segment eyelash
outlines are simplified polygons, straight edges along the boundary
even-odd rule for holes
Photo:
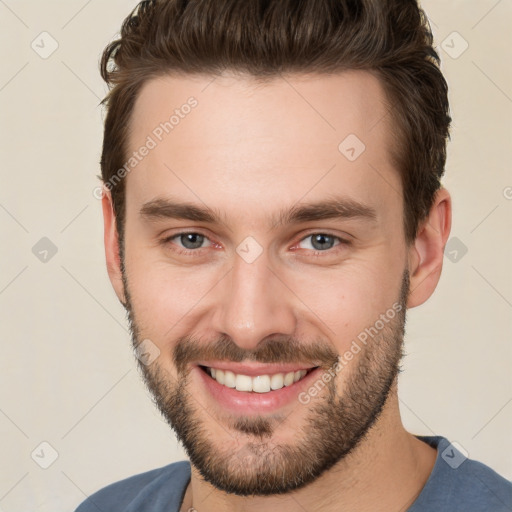
[[[322,257],[327,253],[336,253],[341,246],[349,246],[351,242],[331,233],[321,231],[323,232],[312,232],[300,239],[298,243],[299,243],[315,235],[326,235],[339,241],[339,243],[331,248],[323,251],[313,250],[306,250],[314,257]],[[211,242],[211,240],[205,234],[195,231],[186,231],[177,233],[165,238],[161,241],[162,245],[171,245],[176,246],[171,241],[183,235],[192,234],[196,234],[202,236]],[[202,253],[202,249],[206,249],[209,247],[203,247],[196,249],[186,249],[180,247],[171,249],[181,255],[196,256],[200,256]]]

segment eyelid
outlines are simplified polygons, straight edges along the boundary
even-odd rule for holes
[[[350,243],[352,238],[349,234],[344,234],[342,235],[338,233],[334,233],[328,229],[325,230],[313,229],[312,230],[307,232],[306,234],[301,236],[303,237],[298,241],[301,241],[315,234],[320,234],[329,236],[333,238],[336,238],[346,243]]]

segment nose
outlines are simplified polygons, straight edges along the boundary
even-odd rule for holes
[[[215,303],[214,323],[213,328],[220,334],[226,334],[240,347],[249,350],[255,349],[260,341],[270,335],[283,335],[292,336],[296,328],[296,316],[293,306],[293,293],[280,278],[277,272],[269,266],[269,260],[265,251],[254,261],[249,263],[235,253],[233,268],[222,282],[222,290],[221,295]]]

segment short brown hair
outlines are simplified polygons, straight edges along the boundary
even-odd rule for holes
[[[141,2],[123,22],[120,37],[105,48],[100,65],[102,76],[111,89],[102,102],[107,107],[101,163],[102,181],[108,185],[127,161],[127,143],[131,116],[140,87],[151,78],[168,74],[220,74],[225,70],[246,73],[258,80],[273,79],[284,73],[307,73],[330,74],[354,69],[372,71],[380,80],[390,105],[390,114],[397,127],[396,143],[390,154],[400,175],[404,198],[404,230],[407,243],[414,241],[420,223],[429,213],[444,170],[450,121],[447,84],[439,68],[439,57],[432,45],[433,39],[427,18],[415,0],[146,0]],[[118,233],[122,240],[125,209],[124,178],[111,189]]]

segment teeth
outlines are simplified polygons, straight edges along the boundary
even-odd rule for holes
[[[306,374],[308,370],[298,370],[294,372],[273,374],[274,375],[263,375],[252,377],[240,374],[235,374],[231,371],[212,368],[206,368],[209,375],[221,384],[231,388],[236,388],[237,391],[264,393],[270,392],[272,390],[277,390],[290,385],[303,378]]]
[[[284,377],[284,386],[288,386],[292,384],[293,384],[295,376],[294,372],[289,372],[291,373],[287,373]]]
[[[250,379],[252,380],[252,391],[260,393],[265,393],[270,391],[271,390],[270,385],[270,378],[267,374],[262,376],[258,376],[254,378]]]
[[[284,385],[284,378],[282,373],[278,374],[276,374],[271,377],[270,382],[270,386],[272,390],[274,390],[281,389]]]
[[[235,388],[236,386],[236,380],[235,375],[233,372],[229,371],[225,371],[224,374],[224,385],[231,388]]]
[[[248,392],[253,390],[253,381],[251,377],[243,375],[238,375],[237,373],[236,378],[236,387],[237,391],[244,391]]]

